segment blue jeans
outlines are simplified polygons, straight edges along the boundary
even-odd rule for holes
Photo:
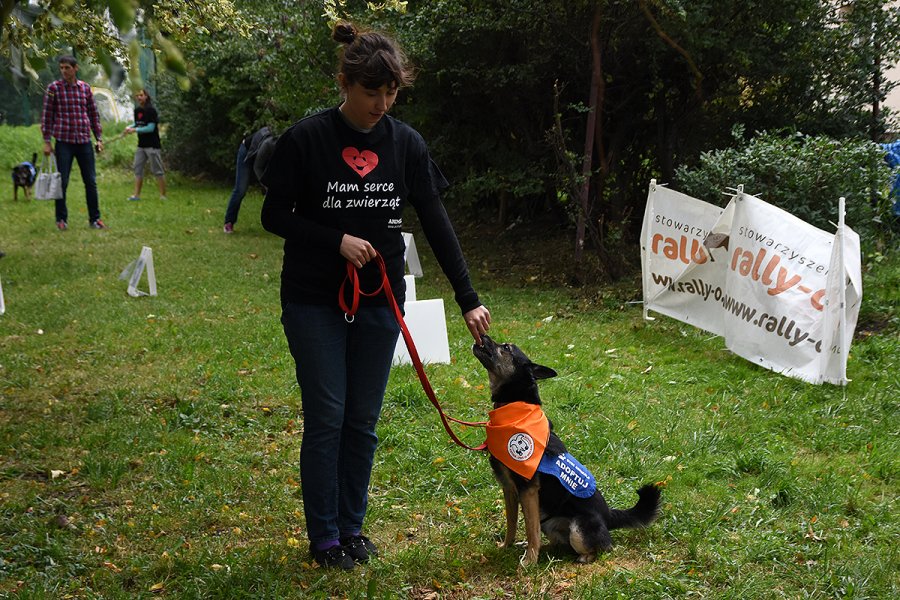
[[[229,223],[236,224],[241,204],[244,197],[248,189],[250,181],[250,170],[251,166],[245,163],[247,153],[247,149],[242,141],[237,151],[236,166],[235,184],[227,206],[224,222]]]
[[[55,206],[56,220],[68,221],[68,214],[66,202],[66,194],[72,167],[73,160],[77,160],[80,170],[85,189],[89,223],[100,218],[97,187],[96,182],[94,150],[91,143],[76,144],[57,141],[55,145],[55,153],[58,168],[62,178],[63,197],[56,200]]]
[[[296,374],[302,397],[303,427],[300,462],[301,484],[308,536],[312,545],[361,532],[367,507],[369,482],[378,439],[375,430],[380,413],[400,328],[390,307],[366,307],[359,310],[352,323],[347,323],[343,313],[336,307],[286,303],[283,307],[282,324],[296,367]]]

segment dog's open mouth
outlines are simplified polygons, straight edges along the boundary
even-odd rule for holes
[[[486,367],[493,361],[493,356],[495,352],[496,344],[487,334],[482,334],[481,339],[483,345],[473,344],[472,350],[475,357]]]

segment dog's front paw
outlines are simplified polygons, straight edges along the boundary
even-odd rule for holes
[[[524,566],[528,566],[533,565],[537,563],[538,555],[538,551],[532,548],[528,548],[520,560],[520,563]]]

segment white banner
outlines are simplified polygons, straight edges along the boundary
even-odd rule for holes
[[[827,233],[758,198],[738,192],[724,209],[656,185],[654,181],[650,187],[642,232],[642,261],[645,312],[648,308],[724,337],[729,350],[768,369],[813,383],[846,383],[846,360],[862,297],[859,236],[843,224],[843,204],[837,234]]]

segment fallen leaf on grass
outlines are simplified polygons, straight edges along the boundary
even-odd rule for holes
[[[826,540],[825,538],[818,535],[814,532],[811,525],[810,525],[808,530],[804,537],[812,540],[817,542]]]
[[[155,593],[161,593],[164,589],[164,584],[163,582],[159,582],[152,585],[149,589],[150,592]]]
[[[61,514],[54,517],[53,524],[57,527],[64,529],[69,528],[71,524],[70,521],[66,515]]]

